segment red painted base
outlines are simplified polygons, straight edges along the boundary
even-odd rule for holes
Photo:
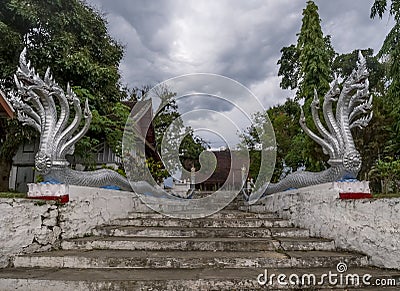
[[[30,199],[46,200],[49,201],[57,201],[57,202],[65,204],[65,203],[69,202],[69,196],[67,193],[66,195],[58,196],[44,196],[28,197]]]
[[[340,199],[364,199],[373,198],[372,194],[368,193],[339,193]]]

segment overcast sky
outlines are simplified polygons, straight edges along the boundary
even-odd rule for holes
[[[283,102],[286,97],[293,97],[293,92],[280,89],[277,62],[280,57],[281,48],[295,43],[297,39],[296,34],[300,31],[302,12],[306,4],[306,0],[148,0],[88,0],[88,3],[105,14],[108,21],[109,33],[126,47],[125,56],[121,64],[121,71],[124,83],[131,87],[146,85],[153,85],[170,78],[189,73],[208,73],[219,74],[233,79],[248,87],[260,100],[265,108]],[[387,16],[382,20],[369,18],[370,8],[374,0],[316,0],[319,10],[322,28],[325,35],[331,35],[334,48],[339,53],[346,53],[358,49],[373,48],[377,53],[393,23]]]

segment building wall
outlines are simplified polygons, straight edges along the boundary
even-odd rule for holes
[[[13,162],[10,177],[9,184],[9,188],[17,191],[23,193],[28,192],[27,183],[31,183],[35,181],[35,173],[34,166],[35,156],[38,149],[39,145],[38,141],[30,143],[26,143],[20,146],[16,154],[13,158]]]
[[[38,177],[36,175],[35,168],[35,155],[38,150],[39,146],[39,141],[35,141],[31,143],[26,143],[20,146],[16,154],[13,158],[13,162],[9,182],[9,188],[18,192],[26,193],[28,189],[27,187],[27,183],[32,183],[36,181]],[[97,152],[94,157],[94,161],[98,167],[105,165],[109,167],[117,168],[122,161],[111,149],[108,145],[104,144],[99,147]],[[72,161],[75,165],[80,163],[82,161],[76,160],[72,157]]]

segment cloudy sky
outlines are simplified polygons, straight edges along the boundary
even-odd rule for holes
[[[296,42],[296,33],[300,32],[302,11],[306,4],[306,0],[150,0],[88,0],[88,3],[104,13],[109,23],[110,34],[117,40],[126,46],[126,52],[121,67],[124,82],[130,87],[140,86],[148,84],[153,85],[170,78],[185,74],[196,73],[208,73],[219,74],[233,79],[248,87],[260,100],[264,108],[284,101],[286,97],[292,97],[294,93],[280,89],[277,62],[280,57],[280,49]],[[393,23],[389,17],[373,20],[369,19],[370,9],[374,0],[315,0],[318,6],[324,34],[331,35],[334,48],[339,53],[346,53],[357,49],[372,48],[377,52]]]

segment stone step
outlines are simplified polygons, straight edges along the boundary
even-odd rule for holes
[[[293,225],[288,220],[284,220],[276,218],[247,218],[243,219],[239,218],[235,218],[197,219],[187,220],[164,218],[139,218],[135,219],[120,219],[116,220],[111,224],[118,226],[134,226],[157,227],[194,227],[198,228],[229,227],[235,228],[274,227],[292,227]]]
[[[371,275],[369,282],[376,282],[376,280],[392,280],[400,287],[400,271],[387,271],[371,268],[355,268],[351,267],[349,272],[343,274],[357,274],[361,282],[360,286],[355,286],[350,279],[346,285],[346,277],[343,276],[343,284],[340,284],[340,277],[335,268],[321,268],[299,269],[293,268],[267,269],[267,275],[274,274],[276,275],[272,282],[262,282],[263,286],[259,284],[257,278],[261,274],[261,282],[265,277],[265,268],[223,269],[215,269],[211,268],[201,269],[138,269],[134,270],[130,269],[107,269],[33,268],[13,268],[0,270],[0,291],[19,290],[41,291],[46,290],[58,291],[117,290],[158,290],[175,291],[208,290],[289,290],[300,288],[318,290],[324,289],[349,290],[357,289],[364,290],[398,290],[399,287],[378,288],[374,286],[366,285],[362,282],[363,275]],[[296,276],[300,279],[298,284],[288,285],[278,284],[277,274],[285,275],[287,280],[293,273],[292,280],[296,281]],[[317,285],[323,275],[330,272],[338,275],[338,284],[330,284],[326,276],[323,284]],[[301,279],[304,274],[315,274],[315,284],[313,277],[308,285],[308,276],[305,276],[305,284],[301,284]]]
[[[332,251],[336,249],[334,240],[319,238],[306,238],[281,237],[275,238],[279,243],[279,250],[289,251],[293,250],[294,251],[307,251],[314,250],[319,251],[317,250],[324,251]]]
[[[33,268],[37,267],[41,268],[45,267],[56,268],[124,268],[141,269],[145,268],[154,269],[162,268],[160,269],[173,268],[177,269],[196,268],[203,268],[205,265],[208,268],[252,268],[256,267],[269,268],[295,268],[328,267],[335,266],[340,262],[346,262],[348,266],[355,267],[365,266],[367,260],[365,256],[350,253],[340,252],[333,252],[311,251],[306,252],[298,251],[293,251],[285,253],[272,251],[259,251],[247,252],[239,251],[235,252],[195,251],[136,251],[114,250],[68,251],[62,250],[21,256],[17,256],[14,260],[14,267],[20,267]]]
[[[271,213],[259,213],[247,212],[236,210],[223,210],[218,212],[204,218],[215,219],[228,219],[232,218],[235,219],[254,218],[269,219],[278,218],[277,214]],[[133,219],[142,218],[152,218],[157,219],[168,218],[168,216],[155,212],[133,212],[128,214],[127,218]]]
[[[62,241],[61,245],[64,250],[91,250],[95,249],[116,250],[133,250],[156,251],[180,251],[184,250],[191,251],[305,251],[309,250],[332,251],[335,249],[334,241],[312,238],[161,238],[139,237],[87,237],[76,239],[66,240]]]
[[[226,228],[222,227],[216,228],[205,228],[173,227],[146,227],[124,226],[105,226],[93,230],[93,235],[100,236],[111,236],[134,237],[309,237],[309,230],[297,228],[287,227],[255,228]]]
[[[174,250],[197,251],[266,251],[275,250],[279,247],[279,243],[270,238],[255,238],[251,239],[235,238],[159,238],[137,237],[89,237],[78,239],[66,240],[61,243],[62,250],[72,250],[77,249],[81,250],[104,249],[113,250],[111,249],[128,250]]]
[[[249,213],[263,213],[267,212],[267,209],[265,205],[259,204],[255,204],[257,205],[249,205],[241,206],[239,207],[239,211],[241,211]]]
[[[275,228],[270,228],[272,237],[280,238],[285,237],[299,237],[297,238],[305,237],[309,237],[310,235],[310,231],[307,229],[298,228],[290,227],[273,227]]]
[[[240,268],[264,266],[269,268],[276,267],[290,267],[289,261],[286,255],[276,252],[271,251],[259,252],[224,252],[202,251],[178,251],[170,252],[166,251],[160,252],[132,251],[118,251],[114,250],[108,251],[95,250],[91,251],[60,251],[15,257],[14,264],[15,267],[25,267],[78,268],[154,268],[175,268],[179,269],[194,268],[201,268],[205,266],[209,268]]]

